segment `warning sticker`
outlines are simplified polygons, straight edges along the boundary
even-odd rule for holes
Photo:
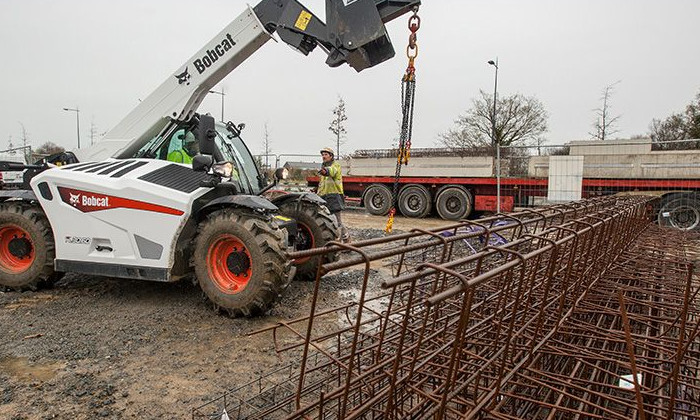
[[[312,17],[312,14],[304,10],[302,10],[294,26],[298,29],[304,31],[305,31]]]

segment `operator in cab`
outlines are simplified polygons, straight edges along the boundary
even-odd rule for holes
[[[173,162],[189,164],[192,164],[192,159],[198,152],[198,144],[195,135],[190,131],[178,130],[173,136],[168,149],[167,160]]]
[[[348,243],[350,239],[347,229],[342,222],[341,213],[345,207],[341,165],[334,158],[334,151],[330,148],[325,148],[320,150],[323,162],[321,168],[318,172],[320,177],[317,194],[324,199],[329,210],[336,218],[340,230],[342,242]]]

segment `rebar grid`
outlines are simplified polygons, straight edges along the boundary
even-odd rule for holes
[[[632,197],[596,200],[450,226],[441,230],[412,232],[389,238],[328,247],[325,252],[343,247],[357,253],[364,262],[366,272],[358,301],[337,308],[321,309],[318,304],[320,274],[347,265],[347,261],[329,264],[319,271],[310,315],[263,330],[272,331],[277,351],[302,353],[298,363],[292,363],[284,375],[274,374],[263,380],[277,379],[267,386],[254,382],[193,411],[193,418],[219,418],[223,407],[236,418],[383,419],[456,418],[598,418],[669,417],[698,411],[697,367],[698,353],[697,285],[682,255],[657,247],[661,230],[648,228],[648,199]],[[393,262],[395,276],[381,283],[385,293],[369,298],[367,294],[371,262],[388,258]],[[642,374],[640,384],[626,391],[620,376],[634,371]],[[676,233],[674,249],[689,250],[687,235]],[[430,258],[411,259],[422,248]],[[625,307],[626,324],[619,309]]]

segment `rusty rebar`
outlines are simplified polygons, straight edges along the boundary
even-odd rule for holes
[[[647,209],[650,198],[631,196],[599,199],[468,222],[464,221],[428,231],[419,230],[347,245],[338,244],[293,254],[295,258],[332,252],[343,247],[356,255],[323,266],[317,275],[310,316],[271,325],[278,352],[290,355],[290,365],[193,410],[193,418],[220,418],[224,406],[230,416],[243,419],[459,419],[482,418],[511,419],[559,419],[700,418],[700,284],[691,267],[698,260],[697,239],[690,234],[650,225]],[[365,264],[359,300],[333,308],[320,307],[322,274],[360,262]],[[377,260],[394,269],[392,278],[370,276],[370,263]],[[369,279],[381,283],[382,290],[370,297]],[[285,345],[278,345],[279,336],[285,336]]]

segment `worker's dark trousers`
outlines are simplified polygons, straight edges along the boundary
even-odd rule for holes
[[[343,225],[341,215],[341,211],[334,213],[335,216],[341,233],[340,238],[342,242],[348,242],[349,240],[349,235],[346,227]]]

